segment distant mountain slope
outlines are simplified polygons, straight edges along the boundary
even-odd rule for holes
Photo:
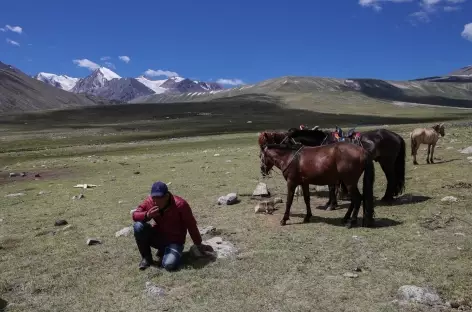
[[[0,113],[5,113],[63,108],[68,108],[85,106],[106,105],[111,102],[92,96],[75,94],[49,85],[31,77],[25,74],[13,66],[0,62]]]
[[[457,70],[452,72],[449,74],[447,74],[451,76],[453,75],[457,76],[461,75],[460,76],[464,75],[468,76],[472,76],[472,65],[470,65],[461,68]]]
[[[317,102],[320,97],[324,98],[341,95],[347,98],[355,97],[359,103],[368,99],[374,99],[393,102],[403,102],[417,104],[425,104],[456,107],[465,107],[472,108],[472,83],[439,82],[423,81],[388,81],[376,79],[340,79],[309,77],[298,77],[289,76],[267,80],[259,83],[230,89],[214,91],[208,93],[198,92],[192,92],[184,94],[156,94],[134,99],[129,103],[161,103],[182,102],[209,101],[221,98],[237,96],[247,94],[262,94],[277,95],[283,98],[291,98],[293,102],[296,95],[303,95],[303,100],[309,102]],[[343,102],[336,104],[342,106]]]

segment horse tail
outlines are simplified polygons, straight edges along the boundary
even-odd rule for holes
[[[399,135],[400,143],[400,149],[394,164],[395,182],[394,196],[397,196],[403,193],[405,189],[405,165],[406,151],[406,147],[405,140],[400,136]]]
[[[374,217],[374,194],[373,190],[375,178],[375,170],[373,160],[371,155],[366,152],[367,156],[365,160],[365,165],[363,181],[363,219],[364,217],[363,223],[367,224],[372,222]]]

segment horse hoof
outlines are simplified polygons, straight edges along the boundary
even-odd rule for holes
[[[286,224],[286,220],[281,220],[280,223],[281,226],[285,226]]]
[[[418,165],[418,162],[413,162],[414,165]]]
[[[309,223],[311,219],[311,216],[307,217],[305,217],[303,221],[303,223]]]
[[[327,211],[331,211],[335,209],[331,206],[329,206],[324,209]]]

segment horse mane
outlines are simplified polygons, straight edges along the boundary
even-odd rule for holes
[[[278,144],[280,143],[286,138],[287,134],[283,132],[264,132],[266,131],[259,133],[258,142],[259,146],[261,147],[268,144]]]
[[[266,144],[265,147],[269,148],[267,149],[272,149],[289,150],[297,150],[304,146],[301,144],[297,144],[295,145],[291,144],[287,144],[283,143],[285,144]]]
[[[309,129],[304,129],[302,130],[298,129],[294,129],[294,131],[292,127],[291,131],[288,132],[288,136],[291,137],[301,137],[299,136],[307,137],[315,139],[324,139],[331,132],[327,132],[317,129],[313,130]]]

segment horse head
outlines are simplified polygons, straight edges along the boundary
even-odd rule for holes
[[[445,132],[444,123],[439,123],[441,124],[437,124],[433,126],[433,129],[443,137],[445,136]]]
[[[274,164],[270,157],[267,156],[267,150],[268,148],[266,143],[261,150],[259,155],[260,159],[260,168],[262,176],[264,177],[268,175],[272,169],[274,165]]]

